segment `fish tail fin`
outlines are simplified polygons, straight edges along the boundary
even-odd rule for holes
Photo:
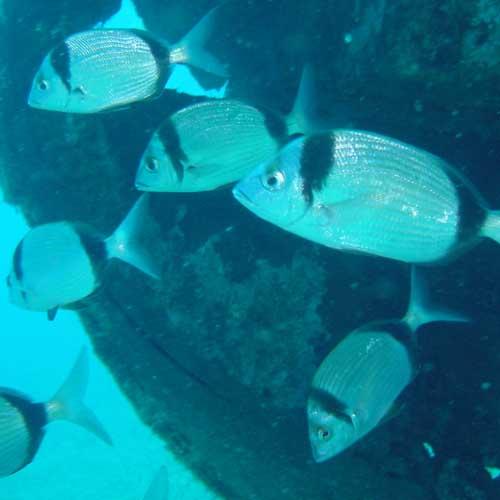
[[[144,500],[164,500],[168,497],[169,481],[167,469],[164,465],[158,471],[154,477],[151,484],[148,489],[144,498]]]
[[[291,111],[287,116],[288,133],[291,135],[299,133],[303,134],[316,130],[314,115],[316,110],[316,101],[315,96],[316,94],[314,82],[314,75],[312,65],[309,63],[304,66],[293,106]]]
[[[500,210],[491,210],[487,212],[486,219],[481,231],[481,235],[488,238],[500,243]]]
[[[205,49],[204,46],[213,31],[213,26],[219,6],[210,11],[173,47],[173,51],[177,50],[182,54],[182,58],[185,63],[212,74],[223,77],[229,77],[226,66],[222,63],[212,54]]]
[[[471,320],[463,315],[453,311],[443,308],[437,308],[431,305],[428,296],[428,288],[423,278],[422,271],[414,265],[411,268],[411,284],[410,299],[408,309],[403,319],[408,325],[413,332],[417,331],[422,325],[433,322],[468,322]]]
[[[145,220],[149,210],[149,197],[146,193],[140,196],[122,222],[110,237],[106,239],[106,247],[109,258],[117,258],[133,266],[154,278],[159,280],[159,270],[151,255],[145,246],[143,239],[143,229],[145,225]]]
[[[49,421],[60,420],[67,420],[84,428],[95,435],[106,443],[112,446],[112,441],[109,435],[97,418],[93,411],[88,408],[83,401],[87,389],[89,373],[88,355],[87,348],[83,347],[74,365],[66,379],[53,397],[46,405]]]
[[[105,20],[99,22],[94,28],[101,29],[112,29],[116,28],[129,29],[136,29],[145,30],[144,22],[138,13],[133,0],[121,0],[120,8],[112,16]]]

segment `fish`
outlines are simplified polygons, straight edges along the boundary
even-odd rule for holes
[[[176,65],[189,65],[224,78],[228,76],[227,69],[218,59],[203,48],[212,28],[218,7],[209,12],[189,33],[176,44],[171,45],[148,31],[139,29],[113,28],[92,29],[72,34],[57,45],[46,55],[34,77],[28,99],[29,106],[39,109],[69,113],[96,113],[123,109],[134,103],[159,97],[163,92]]]
[[[10,302],[19,307],[34,311],[46,311],[49,319],[53,319],[59,307],[68,306],[88,296],[99,287],[106,266],[110,259],[116,258],[130,264],[153,278],[158,278],[158,267],[149,254],[141,239],[149,204],[148,195],[142,195],[137,201],[116,230],[107,239],[90,226],[82,223],[65,221],[49,223],[34,227],[23,237],[14,251],[11,270],[6,280],[9,293]]]
[[[305,66],[291,113],[284,116],[268,108],[256,106],[234,99],[200,102],[181,109],[165,120],[153,134],[142,156],[135,179],[136,189],[143,191],[170,192],[194,192],[209,191],[238,181],[256,166],[275,155],[292,136],[310,132],[315,126],[311,111],[313,97],[311,67]]]
[[[418,366],[415,334],[420,327],[428,323],[437,321],[466,322],[468,318],[444,309],[431,308],[428,304],[422,278],[414,267],[412,273],[411,295],[408,310],[403,318],[371,322],[349,333],[322,361],[313,378],[307,404],[308,432],[313,457],[316,462],[323,462],[339,454],[357,442],[374,429],[388,416],[405,388],[411,383],[418,371]]]
[[[217,99],[223,98],[227,95],[229,80],[223,78],[219,86],[216,82],[210,86],[202,85],[197,77],[192,73],[190,68],[186,65],[177,64],[172,67],[170,75],[165,85],[165,89],[195,96],[211,97]],[[94,28],[107,29],[115,28],[120,29],[130,29],[147,30],[144,21],[138,12],[133,0],[122,0],[119,9],[109,18],[99,22]]]
[[[476,189],[459,171],[437,156],[389,137],[371,132],[351,129],[337,129],[298,138],[288,144],[273,158],[257,167],[233,188],[234,197],[257,216],[301,237],[337,250],[378,256],[410,263],[434,265],[447,262],[471,248],[485,237],[500,243],[500,211],[491,210]]]
[[[83,347],[73,367],[65,381],[52,398],[45,402],[35,402],[28,396],[20,392],[7,388],[0,388],[0,477],[12,475],[29,465],[35,458],[45,435],[46,427],[53,422],[59,420],[66,420],[82,427],[92,433],[107,444],[112,446],[112,441],[109,435],[92,411],[83,402],[87,387],[89,373],[87,349]]]
[[[163,465],[158,471],[155,476],[145,495],[144,500],[164,500],[168,497],[169,485],[169,481],[167,468]]]

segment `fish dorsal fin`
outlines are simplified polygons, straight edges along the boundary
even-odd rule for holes
[[[309,396],[324,409],[324,410],[351,425],[356,429],[358,421],[358,412],[350,407],[343,401],[327,391],[319,388],[313,388]]]
[[[146,29],[142,18],[139,14],[133,0],[122,0],[119,10],[108,19],[98,23],[94,28],[99,29],[135,29],[144,30]]]
[[[314,81],[312,65],[307,63],[303,69],[297,92],[293,106],[290,112],[286,117],[289,135],[311,133],[318,130],[314,125],[312,118],[314,114],[316,106]]]
[[[423,275],[423,271],[413,264],[411,267],[411,282],[410,299],[408,309],[403,319],[408,325],[410,329],[414,332],[423,325],[432,322],[470,322],[469,318],[455,312],[444,309],[431,306],[428,297],[428,290]]]
[[[47,311],[47,317],[49,321],[53,321],[56,317],[59,307],[57,306],[52,308]]]

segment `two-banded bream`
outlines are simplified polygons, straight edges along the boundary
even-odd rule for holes
[[[212,30],[217,7],[206,15],[187,35],[174,45],[170,45],[147,31],[136,29],[93,29],[73,34],[53,48],[44,59],[34,78],[28,100],[29,106],[46,110],[73,113],[93,113],[120,109],[136,102],[154,98],[162,94],[175,65],[189,65],[219,76],[228,76],[225,67],[214,56],[204,49],[204,45]]]
[[[83,427],[94,434],[108,444],[111,444],[111,439],[92,411],[82,402],[86,392],[88,377],[88,355],[84,347],[81,352],[75,364],[65,382],[51,399],[43,403],[34,402],[30,397],[7,388],[0,388],[0,477],[14,474],[31,463],[35,457],[44,438],[46,426],[57,420],[66,420]]]
[[[362,438],[381,423],[403,391],[413,379],[417,371],[417,357],[415,333],[421,326],[434,321],[468,321],[464,317],[442,310],[433,309],[426,304],[420,271],[413,269],[410,302],[406,315],[401,319],[371,322],[350,333],[327,355],[314,375],[307,406],[309,438],[315,461],[322,462],[338,454]]]
[[[329,132],[298,138],[287,145],[272,159],[259,166],[235,186],[233,193],[237,200],[258,216],[286,230],[318,243],[340,250],[375,255],[412,263],[438,263],[449,259],[465,251],[486,237],[500,242],[500,212],[489,210],[485,202],[473,186],[454,168],[441,159],[423,150],[382,135],[358,130],[338,129]]]
[[[184,108],[165,120],[153,135],[142,157],[137,173],[135,182],[137,189],[145,191],[184,192],[208,191],[238,181],[259,164],[274,156],[294,135],[317,131],[311,103],[313,96],[311,70],[306,66],[302,75],[294,104],[290,113],[284,116],[272,110],[232,99],[202,102]]]
[[[19,243],[14,253],[11,271],[7,278],[10,301],[19,307],[35,311],[47,311],[51,320],[55,315],[57,308],[71,304],[89,295],[99,286],[105,266],[110,259],[117,258],[134,266],[152,277],[157,277],[156,265],[144,247],[143,234],[149,202],[147,195],[141,195],[121,224],[109,237],[105,238],[89,225],[65,221],[45,224],[32,228]]]

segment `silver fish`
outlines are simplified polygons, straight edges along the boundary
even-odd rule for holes
[[[187,107],[175,113],[163,123],[153,135],[143,155],[137,172],[135,184],[137,189],[145,191],[184,192],[195,192],[212,190],[239,180],[257,165],[275,155],[288,140],[291,135],[312,131],[315,126],[311,116],[312,85],[310,69],[305,67],[293,109],[286,117],[270,110],[253,106],[240,101],[231,99],[198,103]]]
[[[173,68],[176,64],[188,64],[220,76],[227,76],[226,69],[215,57],[202,48],[211,31],[216,10],[212,9],[180,42],[171,46],[144,30],[130,29],[96,29],[85,31],[72,35],[51,50],[44,59],[34,78],[27,103],[34,108],[72,113],[93,113],[123,108],[132,103],[156,97],[162,94]]]
[[[261,218],[300,236],[335,249],[381,256],[412,263],[436,263],[453,257],[469,248],[485,237],[500,242],[500,211],[490,211],[481,196],[457,171],[439,158],[425,151],[382,135],[358,130],[340,129],[297,139],[284,147],[276,157],[258,167],[234,187],[233,193],[236,199]]]
[[[156,278],[158,275],[154,263],[139,238],[148,208],[148,198],[142,195],[113,234],[107,238],[103,238],[89,226],[65,221],[40,225],[30,230],[18,245],[14,253],[12,269],[7,279],[10,301],[17,306],[34,311],[47,311],[52,320],[58,307],[68,305],[89,295],[99,286],[102,271],[108,260],[114,257],[126,262]]]
[[[158,471],[153,480],[143,500],[166,500],[168,496],[169,484],[168,472],[166,467],[162,466]]]
[[[321,364],[314,376],[307,406],[309,437],[315,462],[321,462],[333,457],[352,445],[378,426],[391,408],[398,397],[415,376],[414,334],[420,326],[433,321],[468,321],[464,317],[445,311],[440,311],[426,307],[421,283],[413,270],[412,275],[412,289],[410,303],[407,314],[400,320],[381,321],[370,323],[352,332],[336,346]]]
[[[92,411],[83,403],[88,381],[88,355],[85,348],[80,354],[68,377],[61,387],[51,399],[44,403],[35,403],[27,396],[16,391],[0,387],[0,477],[11,475],[22,469],[32,462],[37,453],[45,434],[45,427],[52,422],[58,420],[66,420],[83,427],[108,444],[112,444],[111,439]]]

